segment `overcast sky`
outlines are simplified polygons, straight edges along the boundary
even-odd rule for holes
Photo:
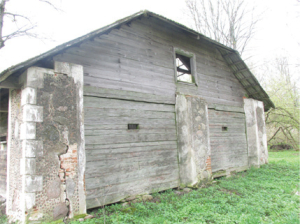
[[[190,22],[184,12],[185,4],[184,0],[123,0],[111,0],[107,1],[97,0],[52,0],[61,11],[57,11],[53,9],[46,4],[41,3],[37,0],[10,0],[7,4],[7,11],[27,15],[37,26],[35,32],[42,36],[42,39],[37,39],[25,37],[17,38],[7,42],[5,47],[0,50],[0,71],[44,52],[58,45],[114,22],[141,10],[147,9],[183,24],[189,26]],[[272,58],[280,56],[289,56],[295,64],[300,58],[300,3],[295,0],[257,0],[257,9],[263,11],[262,19],[257,29],[257,34],[251,43],[249,55],[253,56],[251,59],[256,63],[261,63]],[[16,27],[7,19],[4,24],[6,32]]]

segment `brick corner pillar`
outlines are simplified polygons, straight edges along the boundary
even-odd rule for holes
[[[19,81],[22,86],[19,90],[10,90],[9,103],[8,167],[7,178],[7,214],[12,221],[18,220],[22,223],[40,221],[49,221],[70,218],[76,215],[86,213],[85,189],[84,183],[85,161],[84,132],[83,97],[83,68],[79,65],[55,62],[55,70],[36,67],[30,67],[19,77]]]
[[[177,123],[178,145],[179,174],[180,182],[180,186],[197,187],[201,182],[210,180],[212,178],[211,163],[211,155],[209,134],[208,111],[207,103],[199,97],[181,94],[182,93],[177,93],[176,100],[176,115]]]
[[[257,100],[251,99],[244,99],[244,107],[246,118],[247,142],[248,140],[248,156],[249,166],[254,166],[259,167],[260,165],[268,163],[268,156],[267,139],[265,122],[264,113],[264,107],[263,102]]]

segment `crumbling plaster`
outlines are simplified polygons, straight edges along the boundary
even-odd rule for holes
[[[203,181],[211,179],[210,147],[209,134],[208,112],[207,103],[199,97],[177,93],[176,98],[176,119],[177,123],[178,145],[179,174],[181,186],[196,186]]]
[[[268,158],[267,139],[265,123],[264,112],[264,107],[263,102],[252,99],[244,99],[244,107],[246,118],[247,139],[248,143],[248,156],[249,166],[259,166],[268,163]]]
[[[7,213],[11,220],[18,220],[22,222],[63,219],[86,213],[84,177],[85,167],[83,112],[83,73],[82,66],[67,63],[55,62],[55,70],[32,67],[20,76],[20,82],[23,86],[21,90],[12,90],[10,94],[10,135],[9,152],[8,191],[7,196],[8,200]]]

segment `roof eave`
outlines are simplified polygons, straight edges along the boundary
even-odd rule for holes
[[[7,69],[0,73],[0,83],[6,79],[11,75],[15,73],[24,68],[29,67],[42,60],[48,57],[53,56],[66,49],[80,43],[85,40],[91,39],[98,35],[100,35],[123,24],[130,22],[135,19],[143,15],[144,17],[151,16],[160,19],[167,23],[177,27],[196,36],[198,39],[202,39],[207,41],[215,45],[219,49],[228,52],[233,55],[238,57],[239,59],[243,61],[240,56],[239,52],[218,42],[199,33],[185,26],[167,18],[149,11],[148,10],[144,10],[136,13],[130,16],[126,17],[111,24],[91,32],[85,35],[60,45],[42,54],[27,60],[23,62],[13,66]],[[264,101],[267,107],[267,111],[271,107],[275,108],[274,102],[272,102],[267,94],[261,86],[255,77],[251,72],[245,63],[243,62],[244,66],[248,71],[251,77],[254,81],[261,91],[263,97],[265,98],[261,101]],[[232,66],[228,66],[233,70]],[[222,55],[225,60],[227,59]],[[260,96],[256,98],[261,98]],[[227,62],[229,64],[233,64]],[[237,78],[240,82],[239,78]]]
[[[4,81],[7,78],[12,74],[21,69],[25,67],[31,66],[33,64],[47,57],[49,57],[56,54],[65,49],[75,45],[83,41],[101,34],[115,28],[124,23],[129,22],[137,17],[141,16],[145,13],[143,10],[132,15],[117,21],[111,24],[94,31],[91,32],[83,36],[79,37],[75,39],[62,44],[50,50],[35,57],[29,59],[16,65],[12,66],[0,73],[0,82]]]

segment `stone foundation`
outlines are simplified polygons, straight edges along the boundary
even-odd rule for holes
[[[55,63],[55,70],[32,67],[20,76],[20,82],[23,87],[19,90],[10,90],[9,126],[10,130],[8,142],[8,181],[7,204],[7,214],[11,220],[18,220],[22,223],[37,221],[46,221],[71,218],[75,215],[86,213],[84,180],[85,162],[83,118],[83,73],[82,66],[65,63]]]

